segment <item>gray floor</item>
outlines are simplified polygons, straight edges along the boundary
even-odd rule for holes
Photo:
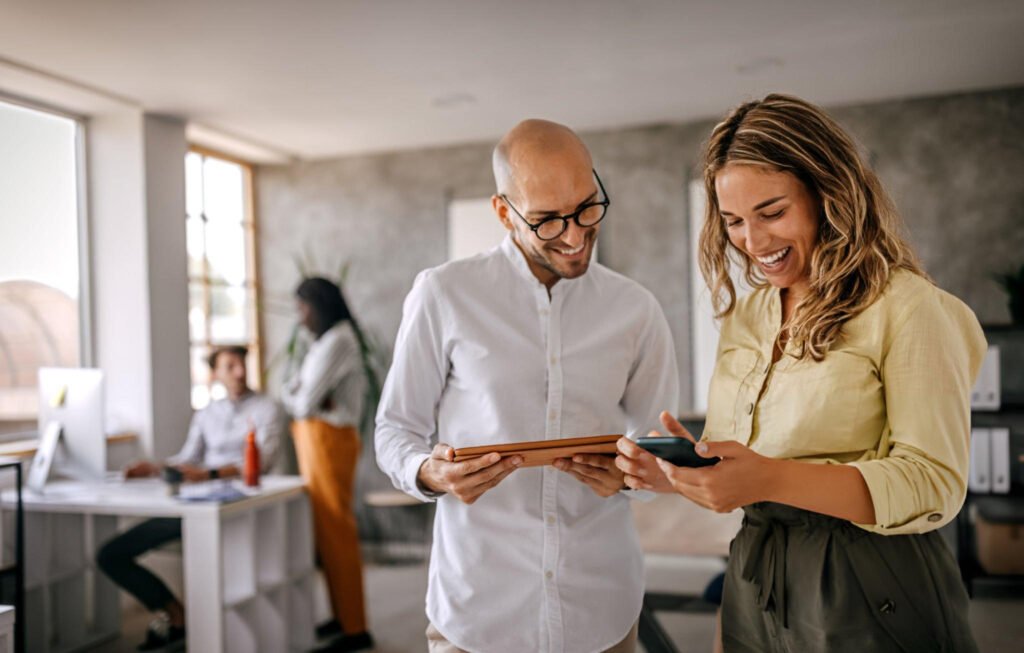
[[[426,587],[426,566],[421,564],[396,566],[367,566],[366,582],[372,632],[377,642],[376,653],[412,653],[425,651],[424,631],[427,622],[423,612],[423,599]],[[970,621],[982,653],[1001,653],[1024,651],[1024,600],[980,599],[971,602]],[[722,566],[715,558],[673,558],[653,556],[648,561],[647,581],[649,589],[683,592],[699,592],[706,581]],[[659,620],[682,652],[711,652],[714,629],[713,617],[703,615],[658,614]],[[132,606],[125,611],[123,638],[95,650],[109,653],[129,653],[140,640],[148,618],[140,609]]]

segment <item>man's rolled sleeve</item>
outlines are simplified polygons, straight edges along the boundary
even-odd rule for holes
[[[407,458],[405,477],[405,485],[402,490],[423,502],[428,502],[435,501],[442,493],[430,492],[421,487],[418,481],[418,473],[424,462],[429,459],[430,454],[415,454]]]

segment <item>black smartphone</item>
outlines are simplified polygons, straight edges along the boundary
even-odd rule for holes
[[[635,441],[640,447],[658,457],[680,467],[702,467],[715,465],[721,459],[717,457],[707,458],[702,457],[696,452],[694,443],[684,437],[649,437],[640,438]]]

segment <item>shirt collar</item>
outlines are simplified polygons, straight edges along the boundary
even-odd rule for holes
[[[527,262],[525,253],[521,251],[512,238],[511,233],[505,236],[500,246],[501,251],[510,262],[518,274],[528,282],[540,287],[547,292],[547,288],[536,277]],[[573,285],[584,277],[573,279],[562,278],[549,290],[552,297],[565,292],[567,288]],[[591,265],[595,264],[592,260]]]
[[[230,405],[237,407],[243,404],[248,400],[256,394],[251,388],[247,388],[237,399],[233,399],[226,397],[227,400]]]

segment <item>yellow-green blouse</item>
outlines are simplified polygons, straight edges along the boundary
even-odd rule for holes
[[[901,270],[894,274],[886,291],[876,302],[843,326],[841,337],[821,362],[795,359],[791,345],[773,366],[772,349],[781,324],[781,299],[777,288],[763,288],[739,300],[734,311],[723,320],[716,365],[710,387],[705,436],[712,440],[736,440],[768,457],[857,466],[864,478],[873,502],[877,524],[861,527],[882,534],[921,533],[938,528],[954,518],[966,498],[970,425],[970,393],[987,345],[974,313],[962,302],[916,274]]]

